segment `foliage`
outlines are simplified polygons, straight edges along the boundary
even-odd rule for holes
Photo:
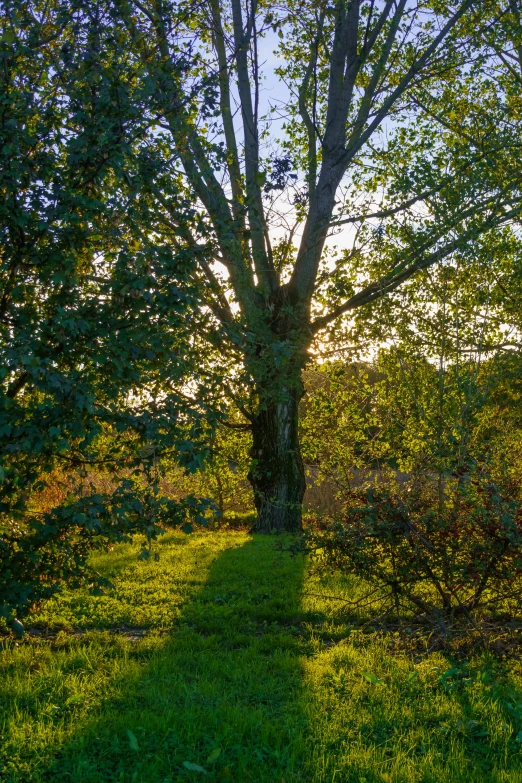
[[[386,340],[398,322],[403,332],[414,309],[438,296],[438,266],[476,271],[481,264],[512,289],[518,277],[503,262],[517,254],[518,238],[513,227],[520,210],[518,79],[512,86],[510,58],[522,29],[516,4],[421,2],[416,5],[344,1],[334,7],[290,0],[282,7],[256,3],[245,17],[240,1],[193,3],[117,0],[82,2],[10,0],[2,8],[2,294],[0,309],[3,386],[0,429],[6,439],[4,495],[9,508],[24,504],[27,488],[58,461],[80,464],[102,458],[118,466],[135,467],[142,447],[175,453],[191,468],[200,466],[212,426],[208,407],[232,400],[253,440],[249,476],[262,529],[299,528],[305,483],[297,423],[307,353],[322,330],[339,323],[360,345],[362,332]],[[275,32],[285,122],[274,124],[275,106],[263,96],[264,52]],[[233,100],[241,105],[242,127],[235,125]],[[500,37],[490,40],[492,19]],[[349,324],[340,316],[357,312]]]
[[[107,547],[122,541],[129,541],[136,532],[144,534],[140,559],[151,557],[151,543],[169,527],[180,526],[185,533],[192,532],[192,523],[207,525],[206,513],[211,502],[188,496],[176,501],[160,495],[157,485],[139,483],[128,479],[121,482],[114,491],[107,495],[93,494],[75,501],[71,501],[25,521],[23,525],[12,522],[0,528],[0,617],[8,621],[25,616],[43,600],[52,597],[63,585],[76,586],[89,581],[95,590],[101,590],[108,582],[90,566],[89,557],[93,550]]]
[[[461,615],[469,616],[483,605],[506,611],[514,605],[505,599],[520,599],[522,592],[522,509],[515,497],[521,493],[497,486],[483,467],[462,468],[457,476],[446,482],[442,507],[435,481],[413,479],[397,487],[395,493],[383,488],[354,491],[345,498],[345,512],[323,532],[309,532],[307,545],[319,553],[319,568],[332,568],[364,578],[381,589],[385,600],[401,614],[401,607],[412,608],[436,619],[445,614],[446,619]]]
[[[209,442],[209,455],[201,469],[196,472],[190,473],[174,466],[166,469],[166,481],[172,488],[177,497],[188,492],[200,497],[212,498],[222,522],[232,521],[237,515],[248,514],[253,508],[252,492],[247,477],[250,464],[249,449],[249,436],[242,425],[234,420],[234,411],[228,405],[228,415],[226,424],[218,424]]]
[[[476,264],[436,264],[430,271],[429,290],[422,280],[405,288],[363,322],[371,337],[363,348],[340,340],[330,343],[330,354],[340,357],[309,368],[306,378],[307,394],[302,405],[302,438],[305,461],[317,469],[319,480],[326,480],[342,492],[376,475],[393,477],[397,471],[437,476],[440,482],[469,460],[487,459],[498,480],[509,464],[514,479],[518,471],[516,455],[521,440],[519,323],[510,298],[502,297],[497,272],[486,264],[482,251],[477,253]],[[504,273],[513,282],[519,265],[513,246],[505,246]]]
[[[162,237],[150,190],[151,176],[161,182],[162,139],[147,136],[148,125],[141,108],[148,87],[101,4],[8,1],[0,11],[0,234],[0,527],[4,573],[10,573],[1,595],[5,614],[28,610],[30,602],[55,591],[60,579],[78,579],[89,572],[84,561],[90,547],[137,531],[154,533],[164,520],[185,519],[186,504],[160,503],[152,488],[145,499],[143,486],[157,484],[160,456],[171,454],[189,472],[203,463],[213,422],[211,411],[212,387],[195,374],[188,320],[198,321],[197,287],[189,283],[198,249],[190,248],[180,232],[179,239]],[[57,468],[75,476],[76,496],[36,517],[32,497],[42,492]],[[194,219],[195,211],[185,200],[180,182],[169,178],[163,191],[181,225]],[[88,471],[97,465],[112,473],[116,494],[102,497],[89,487]]]
[[[371,363],[355,362],[351,363],[340,360],[308,367],[304,377],[306,394],[301,404],[301,440],[304,460],[310,473],[314,468],[314,483],[328,482],[337,492],[351,488],[355,478],[359,482],[368,478],[370,470],[384,467],[390,459],[390,448],[383,434],[383,421],[380,408],[377,404],[378,384],[382,379],[382,375]]]
[[[373,317],[373,306],[420,277],[427,292],[431,284],[426,270],[439,263],[472,265],[477,247],[491,249],[491,267],[501,265],[500,238],[518,243],[512,227],[520,212],[518,98],[508,86],[506,58],[495,50],[484,31],[497,21],[498,3],[455,2],[385,3],[345,0],[335,5],[288,1],[282,6],[257,2],[246,12],[239,0],[202,3],[107,1],[102,7],[115,34],[126,41],[131,61],[148,86],[140,107],[149,124],[147,139],[163,139],[161,169],[152,171],[146,182],[155,204],[159,236],[169,238],[178,231],[168,187],[172,181],[182,182],[187,199],[198,208],[198,217],[185,227],[187,242],[207,249],[196,258],[193,280],[199,281],[198,297],[209,319],[197,338],[208,368],[219,366],[222,394],[236,403],[252,433],[253,457],[249,475],[259,516],[257,529],[299,529],[305,480],[298,439],[298,403],[303,391],[301,375],[321,331],[342,322],[341,315],[358,311],[354,333],[359,344],[367,318],[388,331],[394,319]],[[510,5],[510,23],[502,25],[502,48],[512,49],[521,25]],[[262,89],[263,79],[279,78],[276,101]],[[275,75],[265,63],[265,48],[277,46]],[[241,124],[235,121],[235,100],[240,108]]]
[[[421,289],[404,293],[411,305],[406,319],[396,324],[397,343],[379,351],[372,364],[336,362],[323,365],[311,374],[312,389],[303,419],[303,443],[318,467],[318,478],[329,481],[337,489],[337,507],[330,512],[330,526],[323,532],[311,532],[309,545],[320,549],[319,568],[337,568],[368,580],[398,614],[413,609],[431,617],[469,616],[483,605],[494,612],[516,613],[519,606],[522,557],[521,522],[522,478],[517,457],[522,439],[519,415],[520,355],[505,349],[499,334],[513,325],[501,322],[497,308],[487,306],[493,293],[486,277],[482,279],[483,305],[479,305],[458,265],[431,270],[438,283],[431,288],[430,318],[425,317],[428,304]]]

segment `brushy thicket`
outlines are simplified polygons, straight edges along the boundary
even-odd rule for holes
[[[447,365],[431,363],[422,358],[407,358],[395,349],[382,351],[373,367],[345,367],[340,363],[318,368],[313,379],[314,393],[308,398],[304,443],[317,465],[318,474],[334,487],[335,503],[322,514],[316,514],[301,546],[312,554],[318,574],[334,571],[364,579],[379,609],[378,614],[427,622],[443,629],[461,622],[471,624],[493,616],[514,619],[522,608],[522,496],[519,360],[515,357],[469,360],[455,354]]]
[[[306,547],[314,553],[319,570],[327,568],[358,576],[381,589],[383,599],[400,614],[414,610],[440,622],[463,615],[469,618],[478,608],[507,606],[505,600],[519,601],[522,596],[522,509],[516,487],[499,487],[483,467],[473,466],[451,479],[445,489],[445,497],[441,504],[433,479],[413,478],[400,486],[354,490],[345,497],[346,509],[322,530],[312,526],[305,536]]]

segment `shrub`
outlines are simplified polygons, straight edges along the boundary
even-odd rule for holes
[[[518,599],[522,593],[522,508],[517,499],[518,487],[496,485],[486,471],[475,466],[461,470],[445,483],[443,499],[431,477],[414,478],[405,484],[385,489],[376,487],[351,492],[344,497],[346,510],[323,531],[317,526],[310,528],[305,537],[308,550],[314,553],[319,570],[332,569],[359,576],[382,588],[383,598],[400,613],[403,609],[414,609],[426,617],[436,617],[439,622],[462,615],[469,617],[481,607],[494,607],[508,598]]]
[[[96,591],[109,583],[90,567],[88,557],[93,550],[110,548],[113,543],[130,540],[132,535],[139,534],[143,536],[141,558],[150,558],[152,541],[170,527],[179,526],[186,533],[192,532],[192,523],[207,524],[206,513],[212,503],[189,496],[179,501],[167,498],[159,493],[157,485],[141,486],[129,479],[125,481],[111,494],[94,494],[89,497],[71,500],[66,504],[34,516],[22,524],[12,520],[8,524],[0,525],[0,617],[10,624],[24,617],[41,601],[50,597],[64,585],[72,587],[90,582]]]

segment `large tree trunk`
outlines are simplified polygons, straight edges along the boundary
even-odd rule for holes
[[[306,485],[304,467],[300,451],[298,432],[298,407],[302,392],[301,383],[281,392],[277,400],[271,399],[262,403],[252,423],[253,446],[251,451],[252,465],[248,477],[254,491],[254,496],[258,519],[252,529],[256,532],[268,533],[275,532],[299,532],[302,526],[302,503]]]

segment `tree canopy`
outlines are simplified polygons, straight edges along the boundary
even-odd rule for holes
[[[299,529],[305,480],[299,442],[298,412],[304,366],[335,332],[362,347],[366,335],[385,340],[397,328],[415,334],[415,312],[431,307],[447,268],[463,281],[462,300],[492,280],[487,299],[504,308],[501,291],[517,280],[517,222],[520,211],[520,10],[517,2],[369,0],[270,3],[105,0],[43,3],[13,0],[5,4],[2,23],[4,160],[2,171],[4,252],[2,260],[6,427],[16,427],[5,452],[31,463],[35,454],[87,459],[103,426],[116,427],[127,437],[166,438],[174,450],[198,461],[186,427],[208,431],[208,404],[216,391],[236,404],[241,415],[229,424],[252,433],[250,472],[260,530]],[[38,426],[16,453],[17,428],[28,410],[46,424],[44,439]]]
[[[481,251],[498,257],[499,237],[505,239],[520,211],[518,94],[509,76],[521,29],[517,6],[494,3],[368,2],[249,4],[233,1],[192,6],[166,2],[117,2],[112,12],[147,77],[150,91],[148,114],[172,153],[164,168],[182,179],[192,201],[199,206],[200,225],[191,227],[191,243],[207,236],[213,249],[198,266],[207,285],[204,302],[216,319],[220,349],[240,366],[234,393],[253,435],[251,478],[261,530],[298,528],[304,483],[297,424],[298,401],[303,391],[300,376],[312,344],[347,313],[370,312],[369,307],[437,264],[469,261]],[[265,66],[267,47],[274,47],[278,63],[272,74]],[[157,206],[169,221],[169,200],[158,191]],[[491,31],[499,24],[503,34],[492,41]],[[278,79],[273,100],[266,91]]]
[[[143,475],[158,470],[159,457],[169,453],[188,470],[198,468],[208,448],[208,433],[213,427],[212,388],[196,374],[191,327],[204,328],[205,317],[199,311],[197,282],[192,282],[198,249],[162,239],[148,182],[162,180],[162,140],[148,136],[141,109],[144,88],[132,59],[115,39],[99,6],[17,2],[4,5],[1,43],[0,130],[1,295],[0,300],[0,552],[4,613],[27,610],[38,591],[49,594],[64,576],[84,573],[87,550],[138,530],[154,535],[161,518],[185,521],[186,513],[199,514],[200,503],[168,503],[156,486],[143,485]],[[56,469],[75,475],[80,488],[75,498],[41,516],[31,508],[31,494],[45,485],[46,475]],[[196,211],[185,199],[178,182],[170,178],[163,184],[181,221],[190,221]],[[89,470],[96,466],[112,472],[114,494],[99,494],[89,481]],[[38,588],[30,583],[40,568],[43,582]]]

